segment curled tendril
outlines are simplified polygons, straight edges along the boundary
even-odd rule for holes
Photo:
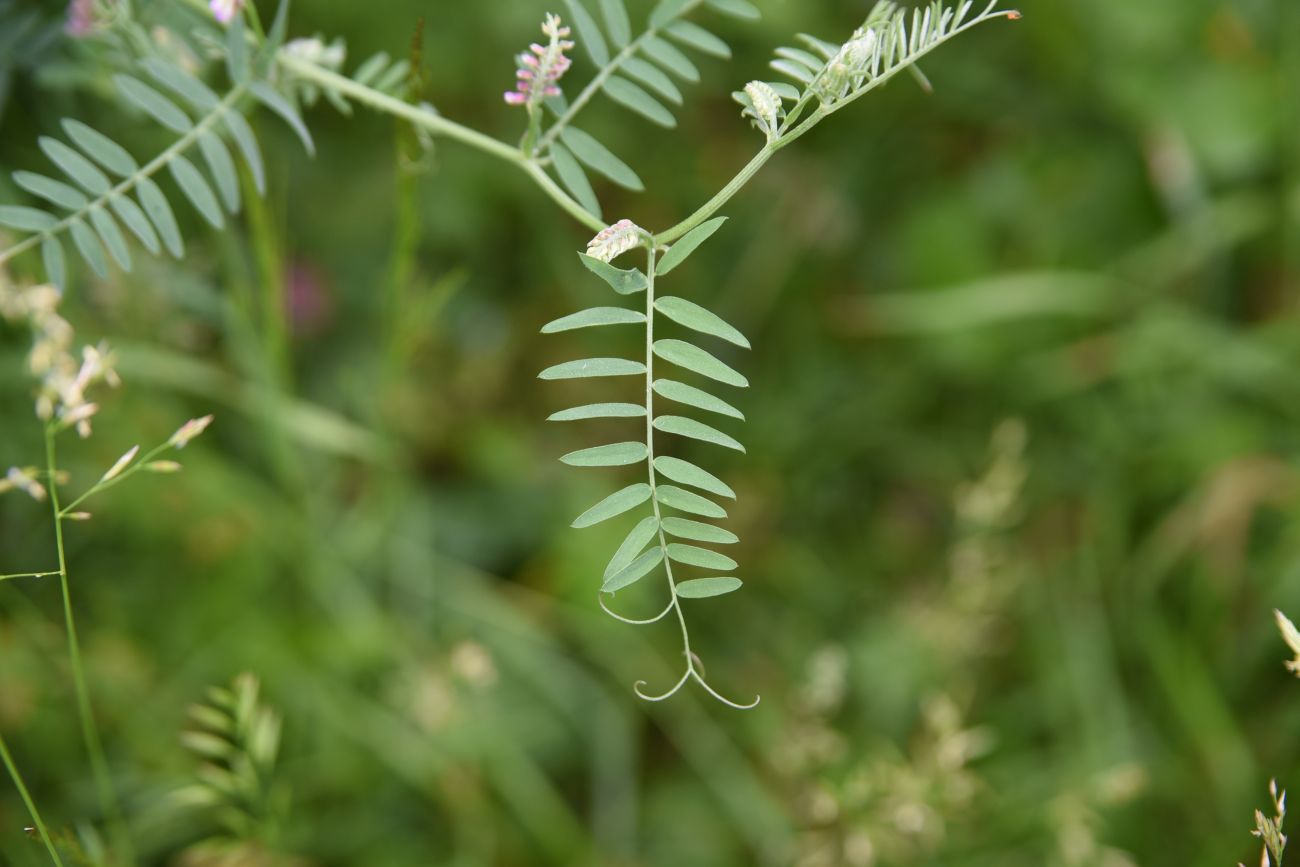
[[[610,609],[606,604],[602,594],[598,594],[598,602],[601,607],[608,615],[621,622],[632,625],[648,625],[653,624],[661,620],[669,614],[673,609],[676,600],[671,600],[662,612],[652,618],[643,620],[627,618],[620,615]]]
[[[663,701],[673,696],[682,688],[693,673],[693,670],[689,666],[677,683],[666,692],[657,696],[650,695],[642,691],[642,687],[647,684],[647,681],[641,680],[636,682],[633,688],[635,693],[644,700],[651,702],[658,702]]]
[[[692,678],[714,698],[723,704],[739,710],[751,710],[761,702],[761,696],[757,695],[751,703],[743,704],[730,700],[712,688],[692,664],[688,663],[687,667],[678,681],[667,691],[658,695],[646,694],[642,689],[648,682],[643,680],[637,681],[634,685],[633,690],[641,699],[651,702],[660,702],[672,697]]]

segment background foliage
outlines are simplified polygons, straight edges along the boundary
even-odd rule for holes
[[[729,209],[729,224],[675,279],[674,292],[712,306],[755,341],[745,363],[748,455],[713,465],[741,495],[732,520],[747,590],[695,622],[712,681],[725,691],[763,693],[759,710],[739,715],[688,691],[661,707],[635,701],[628,686],[646,671],[670,679],[671,623],[642,634],[600,617],[593,597],[617,528],[568,533],[566,524],[605,490],[553,461],[581,435],[541,421],[562,404],[532,376],[567,351],[539,325],[595,299],[574,253],[588,238],[521,177],[480,155],[440,142],[430,157],[390,119],[310,112],[320,154],[312,162],[274,117],[255,118],[268,155],[270,194],[232,233],[210,235],[192,212],[186,265],[147,259],[129,279],[80,277],[65,307],[82,337],[119,346],[126,388],[108,399],[95,439],[63,450],[74,477],[90,480],[133,443],[164,440],[181,419],[216,411],[214,429],[186,452],[184,476],[120,488],[68,542],[82,633],[112,760],[149,863],[171,863],[212,824],[173,798],[196,767],[179,740],[189,705],[246,669],[284,720],[271,833],[249,862],[345,865],[726,864],[1221,865],[1251,858],[1250,817],[1270,777],[1297,784],[1299,703],[1269,609],[1300,610],[1300,326],[1296,305],[1300,274],[1300,7],[1288,0],[1025,0],[1020,24],[984,27],[927,62],[933,97],[900,79],[781,154]],[[605,106],[585,120],[647,180],[648,196],[604,190],[607,211],[652,227],[673,224],[728,178],[760,143],[729,98],[796,29],[843,39],[867,11],[865,2],[764,0],[761,23],[713,22],[740,49],[732,66],[709,60],[673,134]],[[446,114],[512,140],[519,120],[499,99],[512,80],[511,56],[545,11],[536,4],[304,3],[294,7],[293,34],[346,35],[352,57],[405,52],[422,15],[427,98]],[[0,591],[0,723],[52,824],[67,830],[94,819],[94,799],[76,730],[54,583],[26,580]],[[0,46],[0,200],[20,201],[8,172],[42,164],[35,140],[69,114],[148,151],[158,133],[119,111],[102,57],[55,34]],[[0,465],[31,463],[41,447],[22,364],[27,335],[0,331]],[[11,495],[0,499],[0,563],[7,571],[50,567],[46,511]],[[40,863],[17,797],[0,790],[0,853],[11,864]],[[12,0],[6,5],[56,23],[61,10]]]

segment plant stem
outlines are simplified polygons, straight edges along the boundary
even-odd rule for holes
[[[90,761],[101,808],[113,829],[113,836],[124,862],[131,865],[135,861],[120,804],[111,780],[99,731],[93,714],[71,602],[63,530],[64,516],[59,504],[58,486],[52,482],[50,486],[50,494],[58,559],[60,584],[71,666],[83,739]],[[51,423],[45,426],[47,469],[53,481],[56,471],[55,425]]]
[[[0,575],[0,581],[25,578],[38,578],[54,576],[60,574],[58,571],[52,571],[48,572],[36,572],[20,573]]]
[[[332,90],[370,107],[402,118],[435,134],[450,138],[516,165],[531,177],[562,208],[581,223],[595,230],[603,229],[606,225],[584,209],[555,183],[539,166],[519,149],[443,117],[432,110],[410,104],[282,51],[278,58],[279,64],[295,76]]]
[[[63,863],[48,832],[46,825],[35,804],[13,760],[2,735],[0,735],[0,757],[17,789],[52,860],[57,867],[63,867]]]
[[[123,482],[142,470],[159,455],[171,448],[170,441],[156,447],[141,457],[137,457],[133,464],[114,478],[97,483],[70,503],[60,509],[56,506],[56,517],[61,519],[65,518],[82,503],[94,495],[105,491]],[[57,495],[51,484],[51,490],[52,501]]]

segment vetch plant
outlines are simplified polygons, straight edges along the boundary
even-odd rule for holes
[[[255,137],[240,108],[255,101],[291,125],[310,153],[315,145],[298,109],[320,95],[344,113],[355,103],[404,119],[424,134],[458,141],[519,169],[565,212],[595,234],[580,261],[620,297],[637,300],[634,307],[604,306],[584,310],[546,325],[546,333],[619,325],[641,326],[645,337],[638,358],[586,358],[553,366],[540,375],[546,380],[637,377],[636,401],[584,405],[554,413],[552,420],[625,419],[638,428],[623,441],[575,450],[561,459],[570,466],[607,468],[640,467],[641,475],[584,512],[573,523],[583,529],[639,509],[640,516],[612,556],[600,581],[601,607],[623,622],[646,625],[674,615],[680,627],[685,666],[675,684],[655,693],[636,683],[637,694],[650,701],[664,700],[692,681],[734,708],[754,706],[728,700],[707,683],[691,646],[684,603],[728,594],[742,587],[736,560],[705,545],[734,545],[737,536],[712,522],[728,516],[719,500],[734,499],[735,491],[709,470],[669,453],[676,437],[743,452],[741,442],[721,427],[744,418],[718,388],[745,389],[749,380],[730,363],[734,348],[749,349],[749,340],[715,314],[687,298],[689,287],[665,292],[662,283],[724,224],[723,208],[775,154],[845,107],[907,70],[928,86],[916,65],[934,49],[983,22],[1019,16],[993,2],[933,2],[913,10],[882,0],[847,39],[832,42],[801,34],[797,46],[779,48],[770,67],[787,80],[750,80],[732,95],[764,140],[752,159],[718,192],[677,224],[655,232],[624,218],[608,223],[588,171],[631,191],[646,187],[630,165],[576,123],[600,98],[657,127],[674,128],[683,86],[701,81],[697,57],[729,59],[729,45],[694,19],[699,14],[754,19],[760,11],[747,0],[660,0],[638,28],[624,0],[599,0],[600,22],[581,0],[565,0],[565,18],[547,13],[540,28],[545,39],[518,56],[514,87],[503,99],[528,115],[518,145],[505,143],[442,116],[433,106],[404,99],[411,66],[377,54],[349,72],[343,45],[318,38],[286,43],[287,2],[264,31],[253,6],[227,0],[185,0],[186,40],[201,58],[217,58],[207,69],[187,70],[157,49],[148,20],[160,7],[152,3],[121,4],[104,28],[130,50],[132,67],[114,78],[123,100],[176,136],[159,154],[143,163],[105,135],[73,120],[63,122],[66,139],[43,137],[39,144],[62,176],[17,171],[14,181],[44,205],[0,206],[0,224],[31,235],[0,254],[0,265],[39,247],[49,283],[68,286],[67,239],[92,271],[102,276],[115,264],[129,271],[133,256],[120,222],[147,251],[183,255],[184,246],[171,204],[153,178],[165,169],[190,205],[216,229],[241,207],[241,188],[230,145],[240,154],[260,194],[266,177]],[[668,601],[654,617],[638,620],[615,612],[606,598],[663,568]],[[583,86],[570,88],[571,51],[583,51],[596,70]],[[117,474],[109,474],[88,495],[120,481],[140,467],[132,454]],[[690,337],[663,336],[663,319]],[[20,473],[13,486],[40,483]],[[219,89],[204,82],[206,77],[223,79]]]

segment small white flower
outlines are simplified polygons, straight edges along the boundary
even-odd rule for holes
[[[139,451],[139,445],[132,447],[130,450],[120,457],[116,463],[106,472],[100,480],[98,484],[102,484],[115,478],[122,473],[135,458]]]
[[[179,429],[173,435],[167,443],[174,448],[181,449],[198,436],[203,433],[213,420],[212,414],[203,417],[189,420]]]
[[[168,474],[180,472],[182,468],[181,464],[175,461],[165,460],[160,460],[147,463],[143,467],[146,471],[163,474]]]
[[[10,467],[4,478],[0,480],[0,493],[12,490],[21,490],[37,501],[43,501],[46,496],[46,490],[36,479],[37,471],[33,468],[26,468]]]
[[[587,245],[587,255],[605,262],[609,262],[640,244],[644,231],[630,220],[622,219],[599,232]]]

